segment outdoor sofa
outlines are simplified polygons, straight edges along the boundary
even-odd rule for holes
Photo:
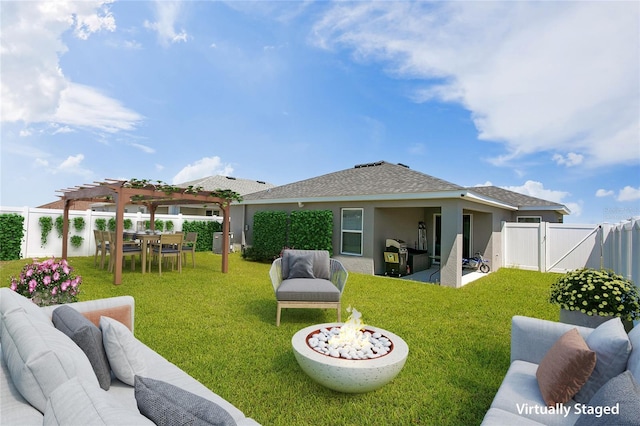
[[[619,318],[609,320],[595,329],[516,315],[512,318],[511,337],[511,364],[501,385],[482,423],[483,426],[504,425],[532,426],[537,425],[640,425],[640,328],[639,324],[627,334]],[[569,399],[566,403],[547,405],[540,389],[545,388],[545,398],[558,397],[557,391],[563,389]],[[569,340],[577,341],[582,338],[588,350],[572,348]],[[595,368],[589,374],[588,363],[583,357],[595,360]],[[582,385],[577,377],[582,374],[587,381]],[[579,387],[578,393],[571,397],[574,388]],[[537,372],[543,384],[539,384]]]
[[[238,409],[134,337],[134,300],[130,295],[40,308],[27,299],[7,288],[0,288],[0,425],[56,425],[87,424],[140,425],[158,423],[158,418],[173,424],[196,424],[258,425],[253,419],[248,418]]]

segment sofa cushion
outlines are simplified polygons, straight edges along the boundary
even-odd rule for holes
[[[596,364],[596,355],[594,351],[590,350],[585,341],[575,328],[566,333],[554,344],[541,361],[536,372],[536,376],[543,399],[547,405],[552,406],[558,403],[566,403],[575,395],[589,378]]]
[[[136,374],[145,375],[147,370],[145,361],[139,352],[137,341],[129,329],[124,325],[118,321],[108,317],[100,317],[100,326],[102,330],[104,348],[112,370],[117,378],[124,383],[134,387],[134,378]]]
[[[53,327],[52,323],[48,316],[44,313],[42,309],[35,304],[29,299],[6,287],[0,288],[0,321],[4,316],[14,312],[25,312],[33,318]]]
[[[276,292],[276,297],[278,301],[293,301],[340,302],[340,291],[332,282],[324,279],[293,278],[285,280],[281,283]]]
[[[598,389],[611,379],[626,370],[628,358],[632,348],[623,324],[620,318],[615,318],[601,324],[586,338],[586,342],[589,348],[596,352],[596,365],[589,379],[574,397],[577,402],[588,403]]]
[[[96,376],[87,358],[80,348],[68,337],[53,327],[43,326],[43,322],[24,312],[14,312],[4,318],[1,331],[2,351],[12,380],[19,392],[29,403],[40,411],[44,412],[48,397],[57,387],[71,378],[78,376],[84,377],[97,387],[99,386]]]
[[[63,305],[54,310],[52,316],[52,320],[55,327],[71,338],[83,351],[86,355],[95,373],[101,388],[108,391],[111,381],[111,370],[103,344],[102,333],[95,325],[79,312],[69,306]]]
[[[236,425],[235,421],[230,414],[217,404],[171,384],[158,380],[137,376],[135,376],[135,396],[140,412],[158,425],[181,425],[185,424],[204,425]]]
[[[572,400],[568,401],[564,406],[568,413],[559,410],[549,411],[552,407],[548,407],[542,397],[536,377],[538,364],[524,361],[516,360],[510,366],[491,405],[491,409],[497,409],[505,411],[519,417],[524,417],[548,426],[572,425],[579,416],[574,410],[576,402]],[[509,424],[520,424],[511,422],[493,423],[494,424],[504,425]]]
[[[626,371],[611,379],[598,390],[590,401],[588,405],[591,409],[582,408],[582,414],[574,425],[579,426],[629,426],[638,425],[640,420],[640,386],[636,381],[630,371]],[[614,411],[605,412],[607,406]]]
[[[290,268],[291,264],[290,257],[294,257],[302,255],[313,255],[313,277],[329,280],[331,278],[330,267],[330,259],[329,252],[325,250],[285,250],[283,253],[281,268],[282,266],[282,276],[283,280],[289,278]]]
[[[288,279],[297,278],[315,278],[313,274],[313,254],[304,254],[306,255],[289,256],[289,270]]]
[[[506,425],[529,426],[546,426],[545,424],[529,419],[518,414],[516,414],[497,408],[490,408],[483,419],[481,426],[502,426]]]
[[[59,386],[50,396],[45,408],[43,426],[83,425],[151,425],[154,424],[136,410],[124,408],[110,393],[103,390],[98,387],[76,377]]]

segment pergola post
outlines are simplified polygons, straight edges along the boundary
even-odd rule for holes
[[[229,246],[230,244],[229,238],[230,226],[230,214],[229,203],[225,203],[222,207],[223,209],[223,227],[222,246],[223,244],[222,253],[222,273],[227,273],[228,271]]]
[[[115,247],[112,247],[111,256],[115,256],[114,271],[114,284],[119,286],[122,282],[123,249],[124,214],[125,204],[128,198],[123,196],[121,187],[121,189],[115,193],[116,203],[116,220],[115,243]]]
[[[62,258],[67,260],[68,250],[68,242],[69,220],[69,213],[71,201],[67,199],[64,200],[63,223],[63,230],[62,235],[63,233],[62,246]]]

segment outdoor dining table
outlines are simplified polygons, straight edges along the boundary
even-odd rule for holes
[[[160,238],[160,233],[154,233],[136,232],[134,233],[125,233],[125,236],[140,241],[141,246],[142,250],[141,260],[142,264],[142,274],[146,274],[146,255],[147,257],[149,243],[158,242]]]

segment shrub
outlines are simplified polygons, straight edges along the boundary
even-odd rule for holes
[[[614,316],[629,321],[640,318],[640,293],[638,287],[631,281],[608,270],[599,270],[584,268],[565,273],[552,285],[549,299],[550,303],[559,305],[563,309],[571,311],[579,311],[590,316]]]
[[[81,276],[73,277],[73,268],[69,266],[65,259],[56,261],[54,257],[43,262],[34,261],[33,263],[25,265],[22,270],[19,277],[12,277],[10,288],[20,294],[30,299],[39,306],[76,302],[78,300],[79,288],[82,281]]]
[[[24,222],[24,216],[17,214],[2,214],[0,217],[0,261],[20,259],[21,255],[20,251],[22,239],[24,235],[24,230],[23,226]]]

